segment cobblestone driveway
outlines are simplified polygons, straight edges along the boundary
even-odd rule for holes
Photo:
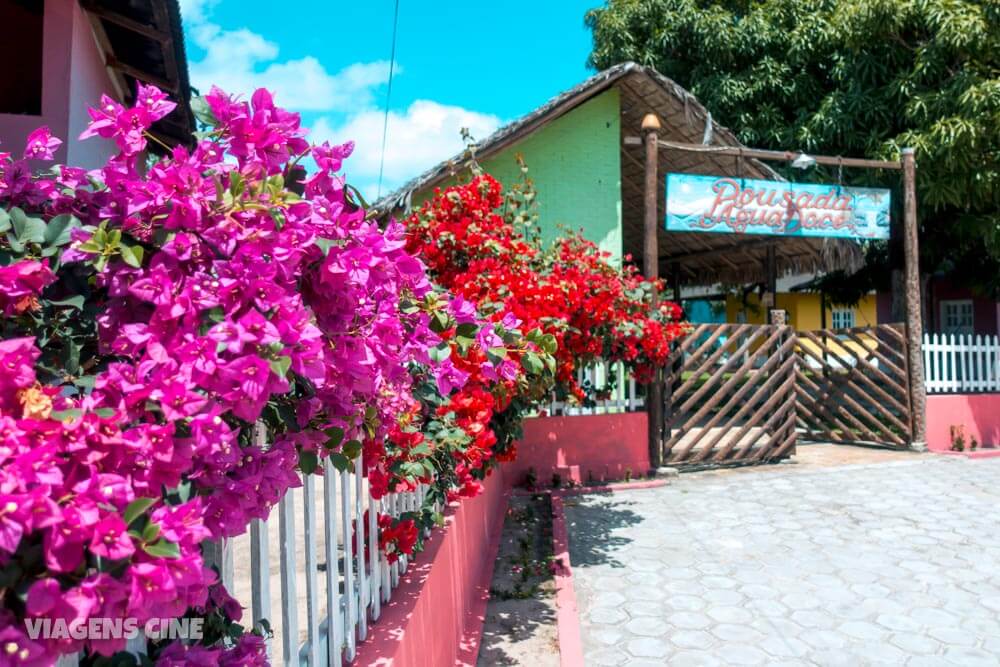
[[[801,471],[785,466],[737,474],[685,475],[669,487],[567,498],[572,562],[587,665],[930,665],[1000,665],[1000,459],[973,461],[943,457],[921,457],[916,460]]]

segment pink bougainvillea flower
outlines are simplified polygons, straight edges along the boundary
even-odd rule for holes
[[[343,161],[352,154],[355,146],[354,142],[350,141],[343,144],[331,146],[327,141],[320,145],[313,146],[311,153],[318,166],[321,171],[337,172],[341,169]]]
[[[0,667],[47,667],[53,663],[54,659],[41,643],[31,640],[22,629],[23,625],[12,622],[5,623],[5,619],[0,616]]]
[[[96,555],[111,560],[118,560],[127,558],[133,554],[135,550],[132,540],[128,534],[126,525],[119,515],[109,515],[96,524],[91,542],[89,546],[90,551]]]
[[[55,156],[54,153],[63,142],[59,139],[52,136],[48,126],[42,126],[29,134],[26,141],[26,146],[23,157],[27,159],[53,160]]]

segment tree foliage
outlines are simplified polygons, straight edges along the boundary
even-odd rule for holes
[[[902,146],[917,149],[919,211],[924,272],[949,271],[960,281],[997,295],[1000,288],[1000,4],[994,0],[609,0],[606,8],[592,10],[585,16],[595,41],[590,63],[599,69],[629,59],[655,68],[691,91],[721,123],[732,128],[744,143],[757,147],[804,150],[809,152],[896,159]],[[845,180],[898,184],[898,174],[845,173]]]

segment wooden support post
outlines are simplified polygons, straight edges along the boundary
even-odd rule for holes
[[[823,360],[825,364],[828,358],[827,355],[827,334],[826,330],[828,325],[827,314],[827,301],[825,291],[820,290],[820,321],[821,339],[823,343]]]
[[[778,261],[775,252],[774,243],[767,244],[767,290],[771,297],[771,308],[778,308]]]
[[[658,163],[658,133],[661,126],[656,114],[647,114],[642,121],[642,127],[645,149],[644,222],[644,244],[643,261],[644,277],[655,281],[658,277],[658,265],[659,257],[657,236],[659,227],[658,212],[658,192],[659,188]],[[647,388],[648,445],[651,469],[655,470],[662,465],[663,396],[663,369],[656,369],[652,381]],[[658,293],[654,287],[652,299],[654,306],[658,303]]]
[[[680,307],[682,302],[681,294],[680,271],[680,266],[675,261],[671,266],[672,297],[675,303]]]
[[[904,199],[904,235],[906,327],[907,345],[907,365],[909,380],[912,437],[911,448],[922,451],[926,448],[926,400],[921,343],[922,332],[918,229],[917,220],[915,168],[915,154],[913,148],[905,148],[902,152]]]

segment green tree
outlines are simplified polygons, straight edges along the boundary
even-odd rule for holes
[[[1000,297],[1000,0],[610,0],[605,8],[592,10],[585,16],[595,41],[589,63],[600,69],[629,59],[657,69],[694,93],[721,123],[733,129],[744,143],[757,147],[893,159],[905,145],[917,149],[919,209],[923,272],[947,271],[957,282]],[[898,184],[898,174],[844,174],[844,182],[865,179]],[[888,253],[875,251],[873,257],[889,257]]]

